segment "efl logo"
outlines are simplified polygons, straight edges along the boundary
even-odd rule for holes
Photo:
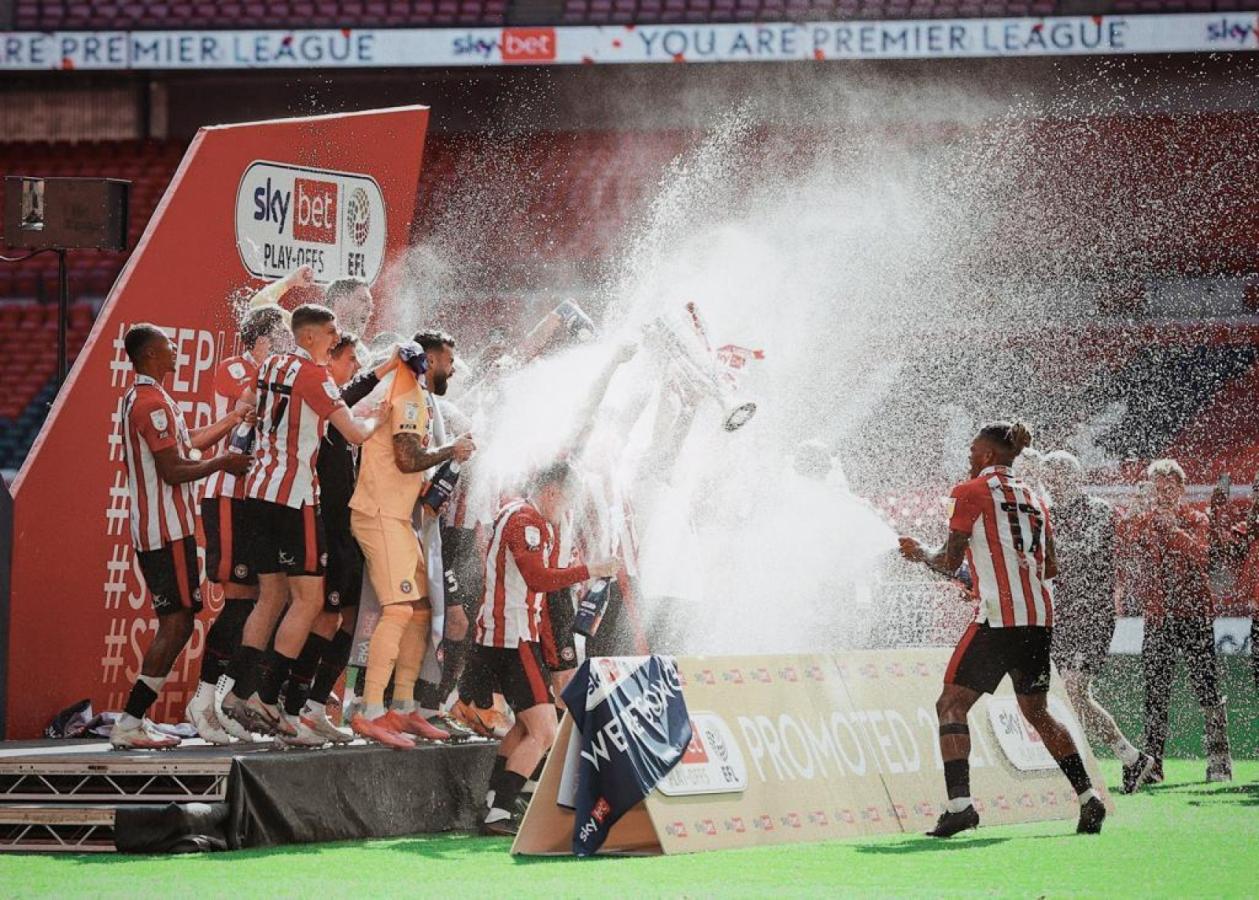
[[[554,28],[516,28],[503,30],[501,41],[501,53],[503,62],[548,62],[556,60],[556,34]]]
[[[293,236],[296,240],[335,245],[337,238],[337,185],[333,182],[296,178],[294,182],[295,206],[293,228]]]

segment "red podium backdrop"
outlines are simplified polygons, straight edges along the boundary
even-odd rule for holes
[[[146,320],[166,329],[180,350],[176,370],[165,386],[184,411],[190,427],[206,425],[212,416],[212,372],[218,360],[235,352],[237,339],[231,301],[283,274],[309,261],[323,283],[345,274],[373,280],[406,245],[415,203],[429,111],[422,106],[208,128],[199,131],[103,308],[89,338],[13,486],[15,508],[8,694],[8,737],[35,737],[58,710],[88,696],[97,710],[121,709],[156,623],[131,545],[120,414],[121,399],[133,376],[121,342],[128,326]],[[206,608],[153,713],[156,719],[177,720],[195,685],[206,629],[221,605],[221,594],[202,585]]]

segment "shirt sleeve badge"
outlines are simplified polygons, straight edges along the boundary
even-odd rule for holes
[[[160,432],[164,432],[168,429],[169,423],[167,412],[163,409],[150,411],[150,420],[155,429]]]
[[[536,549],[541,546],[541,531],[537,526],[529,525],[524,528],[524,535],[527,546],[531,549]]]

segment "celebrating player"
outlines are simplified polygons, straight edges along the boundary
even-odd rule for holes
[[[353,740],[349,734],[336,727],[328,717],[325,703],[348,662],[360,599],[364,564],[363,554],[351,532],[349,503],[354,491],[357,472],[356,453],[335,427],[327,429],[318,456],[317,467],[320,489],[320,511],[324,521],[328,551],[324,588],[324,608],[316,619],[304,648],[292,668],[284,699],[286,713],[300,720],[299,737],[312,744],[314,735],[338,743]],[[357,338],[347,332],[334,347],[328,369],[346,404],[352,407],[369,395],[398,362],[395,352],[373,369],[358,375]]]
[[[1213,624],[1214,610],[1210,579],[1211,527],[1208,515],[1184,502],[1186,473],[1174,459],[1154,460],[1146,470],[1154,492],[1151,507],[1134,521],[1134,580],[1143,583],[1140,592],[1144,601],[1144,625],[1142,663],[1145,682],[1145,752],[1155,760],[1150,779],[1161,782],[1165,746],[1169,733],[1169,702],[1177,658],[1183,655],[1191,686],[1202,709],[1205,727],[1204,742],[1208,757],[1206,777],[1211,783],[1233,779],[1225,697],[1221,694]],[[1133,775],[1125,771],[1125,785]]]
[[[1092,680],[1105,663],[1115,628],[1115,563],[1116,515],[1108,503],[1083,492],[1083,469],[1075,456],[1059,449],[1042,457],[1040,473],[1052,497],[1057,555],[1061,568],[1054,580],[1055,617],[1051,655],[1065,683],[1067,693],[1078,716],[1092,735],[1104,741],[1124,764],[1124,792],[1132,793],[1148,778],[1155,764],[1154,758],[1137,750],[1125,737],[1108,711],[1092,696]]]
[[[245,481],[222,469],[208,477],[200,507],[206,543],[207,579],[218,584],[224,592],[224,606],[207,633],[198,686],[185,714],[202,739],[218,744],[228,744],[232,737],[249,741],[251,734],[217,709],[216,692],[221,699],[231,687],[226,672],[228,663],[239,646],[245,622],[252,611],[258,595],[258,580],[245,552]],[[287,331],[286,314],[279,306],[270,305],[251,308],[242,321],[239,335],[242,354],[224,359],[214,372],[214,401],[218,417],[240,404],[247,405],[252,412],[256,402],[255,385],[261,364],[268,357],[277,338]],[[216,450],[221,455],[230,452],[230,433]],[[245,452],[252,448],[252,431],[237,449]]]
[[[192,634],[195,615],[202,608],[195,530],[195,503],[192,482],[218,471],[244,476],[251,463],[247,456],[223,456],[202,462],[197,456],[199,449],[213,445],[236,425],[252,416],[252,411],[235,409],[211,425],[190,434],[180,409],[161,386],[162,379],[175,370],[176,347],[166,334],[151,324],[137,324],[127,331],[123,344],[136,372],[135,381],[123,399],[123,415],[126,431],[124,450],[128,481],[131,534],[141,571],[158,617],[158,632],[145,653],[140,673],[109,739],[113,747],[158,749],[178,745],[179,739],[156,732],[144,716],[157,698],[174,662]]]
[[[407,364],[395,367],[389,401],[389,429],[382,429],[364,445],[358,482],[350,503],[352,531],[364,553],[369,578],[382,610],[370,640],[364,687],[364,712],[352,718],[350,727],[360,735],[400,750],[415,746],[410,734],[430,740],[446,740],[451,736],[415,712],[415,686],[427,646],[432,617],[424,552],[412,526],[412,515],[424,483],[424,471],[448,460],[467,461],[475,450],[475,442],[466,434],[444,447],[429,450],[432,437],[426,394],[416,376],[421,371],[430,391],[444,393],[446,382],[454,373],[453,339],[442,335],[425,350],[417,343],[407,348]],[[394,673],[393,709],[385,711],[384,694],[390,673]]]
[[[362,444],[380,424],[376,415],[357,418],[351,414],[325,368],[339,335],[334,314],[326,307],[305,304],[292,311],[291,326],[297,346],[293,352],[273,355],[264,363],[258,377],[256,464],[245,484],[247,542],[260,587],[258,602],[245,624],[241,646],[234,655],[227,672],[236,681],[223,703],[223,711],[254,731],[272,731],[290,739],[297,736],[297,723],[285,717],[276,706],[279,690],[306,641],[313,621],[323,607],[323,578],[326,560],[325,535],[320,513],[316,458],[329,421],[351,443]],[[274,650],[265,651],[274,629]]]
[[[485,565],[485,593],[476,624],[476,642],[466,668],[465,679],[484,679],[483,692],[500,691],[517,717],[515,723],[501,743],[491,777],[487,799],[488,810],[482,831],[491,834],[514,834],[517,826],[513,816],[517,796],[555,739],[557,725],[553,694],[541,644],[540,623],[544,595],[596,578],[613,576],[622,564],[613,558],[567,568],[552,567],[551,560],[556,550],[555,527],[570,506],[571,469],[567,463],[555,463],[534,477],[529,499],[514,499],[503,505],[496,518]]]
[[[1020,452],[1031,444],[1031,432],[1021,423],[1000,422],[983,426],[970,447],[970,479],[956,486],[950,494],[949,533],[945,547],[929,553],[912,537],[900,537],[901,555],[949,577],[959,570],[965,555],[978,593],[978,615],[962,637],[946,669],[943,689],[937,704],[940,741],[948,798],[947,807],[929,836],[945,838],[978,825],[979,816],[971,801],[969,779],[970,734],[966,716],[983,693],[991,693],[1005,676],[1010,674],[1020,711],[1034,727],[1079,796],[1081,806],[1077,832],[1100,833],[1106,812],[1068,730],[1047,710],[1053,613],[1051,580],[1058,573],[1052,531],[1046,506],[1010,469]]]

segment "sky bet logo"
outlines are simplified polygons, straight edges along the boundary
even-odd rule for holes
[[[556,33],[554,28],[511,28],[503,30],[499,36],[470,33],[454,38],[452,48],[456,56],[473,56],[488,60],[498,54],[503,62],[526,63],[549,62],[556,60]]]
[[[284,191],[274,186],[271,178],[267,178],[264,184],[256,188],[254,194],[254,221],[274,224],[276,235],[284,235],[286,225],[292,212],[292,235],[295,240],[329,244],[336,244],[337,214],[337,185],[332,182],[296,177],[292,192]]]
[[[1212,43],[1226,43],[1240,47],[1251,45],[1259,45],[1259,16],[1252,20],[1222,18],[1217,22],[1208,24],[1208,41]]]
[[[382,269],[386,246],[388,220],[382,188],[370,174],[330,171],[256,159],[244,171],[237,189],[235,209],[236,243],[243,266],[252,276],[267,280],[283,277],[303,265],[312,266],[317,284],[326,284],[343,277],[359,278],[371,284]]]

